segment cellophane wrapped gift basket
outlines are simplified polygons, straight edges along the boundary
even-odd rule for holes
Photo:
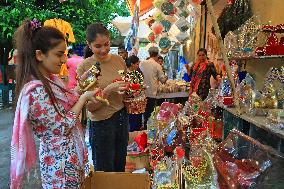
[[[131,71],[122,76],[122,78],[123,80],[129,82],[130,84],[129,88],[126,92],[126,95],[124,101],[127,111],[130,114],[140,114],[145,112],[146,105],[147,103],[147,99],[145,93],[145,88],[143,74],[138,71]]]

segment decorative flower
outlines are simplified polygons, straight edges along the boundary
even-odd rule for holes
[[[36,131],[41,133],[47,130],[47,128],[45,126],[41,125],[36,127]]]
[[[41,27],[41,22],[39,21],[35,18],[34,19],[30,21],[31,26],[33,31],[34,31],[39,28]]]
[[[62,132],[58,129],[54,129],[53,132],[54,135],[60,135],[61,133]]]
[[[78,160],[78,157],[75,155],[74,155],[70,157],[70,162],[73,164],[77,164]]]
[[[49,166],[53,165],[55,162],[54,157],[50,156],[45,156],[44,159],[44,163]]]
[[[63,172],[61,168],[59,171],[58,169],[55,173],[56,176],[60,178],[63,178]]]

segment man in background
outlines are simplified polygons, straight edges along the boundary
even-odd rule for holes
[[[148,51],[151,58],[142,62],[141,62],[139,66],[144,76],[144,84],[147,86],[146,91],[147,101],[146,110],[144,114],[144,124],[145,130],[147,127],[147,122],[156,105],[157,98],[156,100],[158,86],[159,82],[164,83],[168,80],[164,73],[161,66],[158,62],[159,49],[156,47],[150,47]]]

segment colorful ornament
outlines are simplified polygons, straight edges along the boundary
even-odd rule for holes
[[[203,0],[193,0],[191,1],[197,5],[201,4]]]
[[[162,20],[161,23],[163,25],[164,29],[163,33],[164,32],[168,32],[170,29],[172,25],[170,21],[166,20]]]
[[[164,50],[169,49],[171,46],[171,42],[169,38],[167,37],[162,37],[159,42],[159,47]]]
[[[152,26],[152,30],[155,35],[157,35],[161,34],[164,29],[163,25],[159,22],[155,22]]]
[[[161,11],[166,15],[171,15],[174,10],[174,5],[173,4],[169,2],[166,2],[162,4],[161,7]]]
[[[159,8],[157,9],[161,9],[162,4],[166,2],[166,0],[154,0],[153,3],[154,7]]]
[[[165,15],[161,12],[160,11],[156,11],[158,12],[155,12],[153,16],[155,20],[159,22],[159,21],[163,20]]]
[[[156,38],[155,34],[152,32],[151,32],[148,37],[148,39],[150,42],[154,42]]]
[[[227,0],[227,4],[232,5],[230,4],[234,4],[235,0]]]

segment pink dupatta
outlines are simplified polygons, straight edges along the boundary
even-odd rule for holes
[[[16,109],[15,114],[11,146],[11,158],[10,177],[11,181],[10,188],[13,189],[19,189],[21,186],[25,171],[31,171],[32,168],[35,167],[37,158],[36,151],[36,147],[31,126],[28,119],[29,111],[30,100],[28,94],[34,89],[39,86],[43,85],[41,81],[37,80],[33,80],[25,84],[19,96]],[[56,86],[52,86],[53,91],[57,99],[62,102],[62,104],[67,111],[71,109],[71,108],[78,99],[79,97],[66,90],[62,92],[68,92],[67,97],[62,95],[62,93],[53,89],[57,86],[63,90],[64,86],[57,77],[52,77],[52,80],[50,80],[50,84]],[[79,138],[83,137],[82,127],[77,128],[72,130],[78,135],[77,137],[74,135],[73,139],[76,140],[77,148],[77,154],[83,154],[85,150],[84,144]],[[80,161],[83,163],[83,160]]]
[[[36,147],[31,127],[28,119],[29,111],[29,95],[26,95],[35,88],[43,84],[38,80],[34,80],[24,85],[24,86],[19,96],[15,113],[14,123],[13,130],[11,145],[11,163],[10,174],[11,182],[10,189],[19,189],[23,179],[25,170],[30,171],[32,167],[36,166]]]

